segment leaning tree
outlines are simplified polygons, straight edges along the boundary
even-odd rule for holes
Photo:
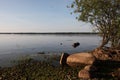
[[[105,45],[109,43],[111,48],[119,48],[120,50],[120,0],[74,0],[70,7],[74,10],[73,12],[77,14],[76,20],[77,19],[81,21],[86,22],[87,22],[91,23],[94,27],[94,28],[98,33],[99,31],[100,36],[102,36],[102,42],[99,48],[101,48],[105,46]]]

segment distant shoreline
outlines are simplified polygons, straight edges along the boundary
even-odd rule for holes
[[[7,33],[0,33],[1,34],[97,34],[99,33],[89,32],[47,32],[43,33],[35,32],[9,32]]]

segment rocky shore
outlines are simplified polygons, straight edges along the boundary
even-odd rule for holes
[[[17,61],[19,62],[19,64],[11,67],[8,67],[0,68],[0,80],[119,80],[120,78],[120,55],[119,50],[114,51],[110,52],[109,52],[105,50],[95,49],[95,50],[88,53],[84,52],[80,53],[68,54],[64,53],[63,52],[61,56],[56,55],[52,56],[54,57],[48,58],[45,56],[43,56],[47,59],[44,61],[39,61],[37,58],[36,60],[32,58],[28,58],[21,61]],[[46,55],[45,53],[43,54],[37,54],[40,55]],[[59,60],[60,62],[61,65],[59,65]],[[111,56],[112,53],[112,58]]]
[[[86,66],[83,69],[79,70],[78,75],[79,78],[82,79],[88,79],[86,80],[91,79],[96,80],[97,78],[97,80],[101,79],[99,80],[103,79],[101,80],[106,79],[104,80],[108,79],[106,80],[110,79],[115,80],[120,80],[120,50],[110,50],[112,51],[108,50],[100,49],[95,49],[95,50],[89,53],[75,53],[70,55],[65,59],[61,59],[61,61],[60,61],[61,65],[64,65],[66,63],[69,66],[74,67],[78,67],[82,65],[80,64],[84,64]],[[61,55],[65,55],[60,57],[63,57],[67,54],[62,53],[64,54]],[[63,64],[61,62],[62,62],[65,63]]]

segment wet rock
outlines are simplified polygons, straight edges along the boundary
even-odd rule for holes
[[[74,53],[76,54],[71,54],[71,55],[67,57],[67,64],[70,66],[78,66],[82,64],[93,64],[95,60],[95,58],[92,54],[88,53]]]
[[[78,77],[82,79],[90,79],[91,77],[91,75],[89,71],[84,69],[82,70],[78,73]]]
[[[60,45],[63,45],[63,43],[60,43]]]
[[[45,54],[45,52],[39,52],[36,54]]]
[[[62,53],[60,60],[60,63],[62,66],[67,65],[66,63],[67,57],[70,55],[66,53]]]
[[[75,48],[79,46],[80,44],[81,43],[77,42],[72,45],[74,48]]]

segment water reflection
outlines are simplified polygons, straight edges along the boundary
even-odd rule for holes
[[[38,57],[37,53],[40,52],[44,52],[46,54],[59,54],[63,52],[68,53],[75,53],[85,51],[91,50],[98,46],[100,42],[100,38],[96,35],[84,35],[80,34],[75,35],[74,33],[74,35],[70,34],[71,35],[67,34],[59,34],[61,35],[57,34],[58,35],[52,34],[53,35],[45,34],[46,35],[42,34],[36,34],[32,35],[28,34],[27,35],[23,34],[25,35],[18,34],[20,35],[16,34],[0,34],[0,39],[1,37],[0,42],[0,66],[10,66],[15,64],[13,62],[11,65],[11,62],[20,58],[20,57],[31,56],[31,55],[33,56],[37,56],[38,59]],[[76,42],[79,42],[80,44],[81,45],[75,48],[71,45]],[[42,57],[43,56],[39,57],[42,58]]]
[[[89,50],[93,49],[98,46],[99,42],[100,42],[100,38],[96,35],[83,35],[79,34],[75,35],[74,33],[74,35],[70,34],[72,35],[67,34],[63,35],[62,34],[60,35],[56,34],[58,35],[53,34],[51,35],[47,34],[45,35],[41,34],[37,35],[22,35],[10,34],[12,35],[6,34],[7,35],[3,34],[2,34],[1,36],[0,34],[1,39],[0,40],[0,54],[18,53],[33,53],[42,51],[47,52],[56,52],[54,53],[65,52],[70,53],[83,51],[85,50]],[[74,48],[73,49],[72,44],[76,42],[79,42],[80,44],[81,45],[76,48]]]

